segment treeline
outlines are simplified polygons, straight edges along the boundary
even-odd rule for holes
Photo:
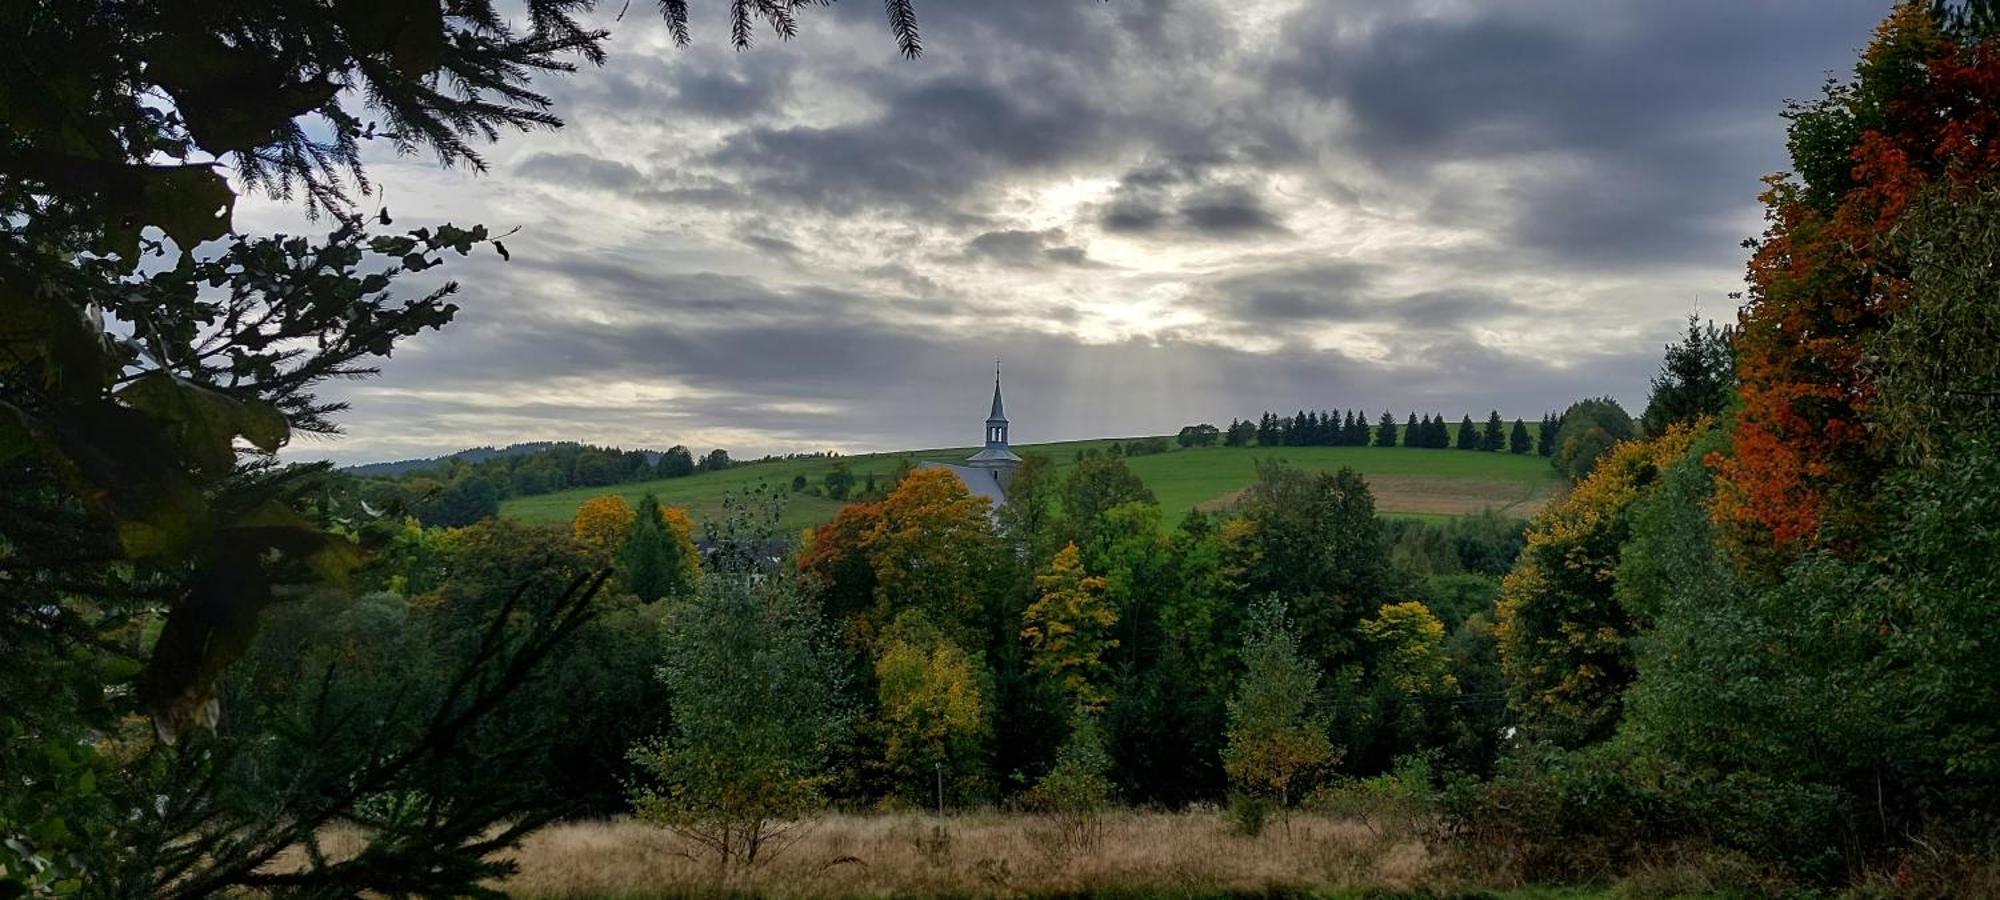
[[[411,515],[427,526],[463,526],[497,514],[501,502],[507,499],[579,488],[600,487],[725,470],[734,465],[726,450],[718,448],[697,459],[686,446],[677,445],[663,452],[574,444],[557,444],[536,452],[493,456],[473,462],[456,458],[394,477],[353,478],[345,487],[374,507]]]
[[[1266,411],[1256,421],[1233,419],[1225,430],[1206,423],[1182,427],[1175,438],[1180,447],[1376,446],[1537,454],[1550,460],[1555,468],[1576,482],[1588,474],[1597,458],[1619,441],[1657,433],[1691,409],[1720,410],[1736,386],[1730,347],[1731,332],[1690,317],[1685,338],[1669,347],[1661,378],[1657,379],[1643,420],[1635,419],[1612,397],[1596,397],[1577,401],[1560,413],[1544,413],[1532,432],[1522,418],[1506,423],[1496,409],[1479,425],[1467,414],[1454,426],[1441,414],[1409,414],[1402,426],[1385,410],[1371,428],[1364,411],[1299,411],[1289,416]]]
[[[1545,415],[1538,426],[1539,442],[1520,418],[1508,425],[1496,411],[1490,413],[1482,427],[1465,415],[1454,429],[1441,414],[1420,417],[1414,411],[1400,427],[1393,415],[1384,410],[1373,427],[1368,424],[1367,413],[1351,410],[1343,412],[1301,410],[1290,416],[1265,412],[1256,421],[1233,419],[1226,429],[1205,423],[1182,427],[1176,441],[1182,446],[1414,446],[1415,448],[1480,450],[1488,452],[1535,453],[1538,447],[1553,448],[1560,419],[1554,414]],[[1549,449],[1541,449],[1541,455],[1549,455]]]

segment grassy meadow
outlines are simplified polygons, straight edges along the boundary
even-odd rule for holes
[[[529,835],[519,848],[497,854],[516,863],[517,874],[491,886],[520,898],[638,898],[708,896],[833,897],[938,896],[1294,896],[1339,897],[1470,894],[1512,898],[1575,898],[1607,895],[1597,890],[1505,886],[1490,873],[1467,872],[1420,836],[1357,821],[1300,812],[1252,837],[1232,831],[1225,816],[1211,809],[1185,812],[1119,811],[1108,814],[1095,843],[1077,847],[1060,839],[1053,823],[1038,815],[988,811],[946,815],[896,813],[831,815],[804,826],[797,841],[756,866],[721,872],[713,860],[667,830],[629,819],[568,822]],[[1657,886],[1697,894],[1719,886],[1696,873],[1659,873]],[[359,850],[358,831],[327,835],[327,850],[336,857]]]
[[[1491,508],[1525,518],[1555,494],[1563,483],[1546,459],[1533,455],[1405,448],[1349,447],[1174,448],[1168,453],[1129,457],[1126,463],[1158,497],[1164,522],[1175,523],[1190,509],[1219,509],[1254,480],[1257,459],[1281,459],[1304,468],[1331,471],[1350,466],[1368,479],[1382,514],[1441,519]],[[502,503],[502,514],[536,522],[569,521],[582,501],[608,492],[635,501],[650,491],[665,504],[687,508],[698,520],[719,512],[725,494],[767,484],[785,491],[788,499],[781,526],[789,531],[829,521],[842,502],[788,490],[796,475],[817,486],[834,461],[816,458],[741,463],[726,471],[513,498]],[[856,455],[844,458],[861,486],[870,474],[886,482],[904,462],[957,462],[976,448],[962,447]],[[1108,448],[1117,438],[1015,446],[1018,453],[1045,453],[1066,469],[1079,451]]]

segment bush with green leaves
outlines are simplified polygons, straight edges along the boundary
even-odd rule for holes
[[[1056,855],[1087,851],[1095,847],[1102,838],[1104,813],[1114,799],[1114,787],[1110,777],[1114,763],[1108,751],[1102,727],[1091,715],[1078,714],[1073,720],[1070,734],[1056,754],[1054,765],[1038,779],[1025,797],[1028,807],[1048,817],[1052,829],[1040,837],[1046,848]]]
[[[633,749],[633,758],[647,775],[632,794],[640,817],[668,827],[714,855],[720,867],[754,866],[795,841],[801,824],[824,807],[830,759],[849,731],[851,716],[844,690],[846,671],[817,605],[784,579],[712,574],[694,597],[678,602],[668,615],[665,661],[659,670],[674,717],[668,732]]]

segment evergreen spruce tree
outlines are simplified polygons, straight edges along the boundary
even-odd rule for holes
[[[1311,434],[1311,424],[1304,410],[1300,409],[1291,420],[1291,426],[1287,431],[1287,438],[1285,442],[1288,445],[1300,446],[1306,444]]]
[[[1497,410],[1492,410],[1482,432],[1479,450],[1487,452],[1496,452],[1502,450],[1506,444],[1505,426]]]
[[[1402,436],[1402,446],[1407,447],[1423,447],[1423,435],[1417,414],[1412,411],[1408,417]]]
[[[1705,415],[1720,415],[1726,408],[1736,386],[1730,332],[1710,323],[1704,328],[1695,315],[1690,314],[1684,339],[1667,346],[1660,372],[1652,381],[1652,391],[1641,419],[1644,432],[1650,436],[1660,435],[1673,424],[1691,422]]]
[[[1541,457],[1551,457],[1555,446],[1558,428],[1557,420],[1554,412],[1545,414],[1538,430],[1537,451]]]
[[[618,556],[619,577],[626,591],[649,603],[671,596],[678,596],[693,586],[686,579],[687,567],[681,557],[683,550],[666,524],[657,498],[648,492],[641,500],[630,532]]]
[[[1379,420],[1376,433],[1374,437],[1374,445],[1380,447],[1394,447],[1397,443],[1397,427],[1393,415],[1385,409]]]
[[[1463,450],[1479,450],[1479,437],[1477,428],[1468,414],[1463,416],[1456,435],[1456,449]]]
[[[1532,450],[1533,444],[1528,431],[1522,420],[1518,418],[1513,421],[1509,437],[1509,453],[1525,455]]]
[[[1432,415],[1430,427],[1428,431],[1429,440],[1426,446],[1436,449],[1448,449],[1450,445],[1450,434],[1449,429],[1440,412]]]

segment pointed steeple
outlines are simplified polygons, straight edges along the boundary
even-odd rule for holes
[[[995,371],[995,386],[990,413],[987,421],[989,425],[1000,424],[1004,425],[1006,421],[1004,413],[1001,386],[1001,369],[1000,362],[996,360]]]
[[[995,369],[995,388],[990,413],[985,425],[985,435],[984,448],[966,461],[971,465],[977,467],[1010,470],[1021,463],[1021,459],[1012,452],[1008,444],[1009,423],[1005,416],[1001,389],[1000,364],[996,360]]]

